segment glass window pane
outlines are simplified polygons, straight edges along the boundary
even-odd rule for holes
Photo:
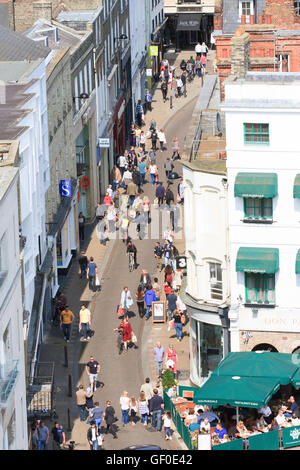
[[[256,133],[260,133],[261,131],[261,124],[253,124],[253,132]]]
[[[261,124],[261,132],[263,133],[267,133],[268,135],[269,131],[269,124]]]
[[[271,218],[273,214],[272,205],[272,199],[265,199],[263,200],[264,210],[264,217],[266,217]]]

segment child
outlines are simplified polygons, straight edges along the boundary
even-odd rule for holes
[[[195,431],[191,433],[191,438],[193,450],[197,450],[198,448],[198,438],[199,432],[200,431],[196,430]]]
[[[131,397],[130,400],[129,404],[130,408],[130,419],[132,426],[135,426],[137,417],[137,405],[136,401],[134,397]]]
[[[171,415],[170,411],[166,411],[162,417],[162,419],[164,423],[164,431],[165,439],[168,440],[172,440],[171,429]]]

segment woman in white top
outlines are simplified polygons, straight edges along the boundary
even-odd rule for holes
[[[210,424],[208,420],[208,418],[206,418],[201,422],[200,427],[200,431],[204,431],[206,433],[210,433],[210,428],[211,430]]]
[[[109,232],[114,232],[115,230],[115,224],[117,220],[117,216],[115,207],[112,205],[108,207],[107,215],[107,219],[109,227]]]
[[[132,426],[133,426],[136,424],[137,420],[137,416],[138,406],[135,397],[131,397],[130,400],[129,407],[130,405],[130,418]]]
[[[128,392],[126,391],[125,390],[120,398],[120,404],[122,413],[122,417],[123,427],[125,427],[128,423],[128,418],[130,407],[130,400],[128,396]]]
[[[153,186],[156,182],[156,176],[158,172],[158,170],[156,164],[150,164],[149,167],[149,171],[151,178],[151,182]]]
[[[164,149],[164,145],[166,144],[166,137],[164,132],[163,129],[160,129],[158,132],[158,138],[160,143],[160,147],[161,153]]]
[[[168,440],[172,440],[171,428],[172,422],[171,415],[170,411],[166,411],[162,417],[162,418],[164,425],[164,431],[165,439]]]

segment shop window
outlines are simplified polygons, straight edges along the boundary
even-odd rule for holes
[[[61,231],[57,234],[56,244],[57,262],[57,266],[62,266],[63,262],[62,244],[62,240]]]
[[[244,143],[247,144],[269,144],[269,124],[263,123],[244,123]]]
[[[273,202],[271,198],[244,198],[244,215],[245,219],[249,220],[253,219],[266,220],[273,220],[273,206],[272,202]]]
[[[245,283],[246,299],[246,303],[257,304],[275,304],[275,274],[248,273],[245,273]]]

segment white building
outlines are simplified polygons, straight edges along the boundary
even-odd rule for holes
[[[148,46],[150,42],[150,36],[148,30],[147,23],[150,23],[151,18],[150,17],[149,2],[146,0],[129,0],[130,35],[131,45],[131,62],[132,84],[132,94],[133,116],[134,114],[138,100],[141,99],[143,104],[146,93],[147,85],[146,68],[146,64],[148,52]]]
[[[229,219],[231,306],[229,314],[231,329],[231,347],[232,351],[247,350],[268,350],[291,353],[300,348],[300,307],[299,303],[300,293],[299,257],[300,241],[299,160],[299,135],[298,124],[300,116],[300,74],[268,73],[252,73],[247,74],[245,78],[227,82],[223,109],[226,116],[227,165],[228,177],[228,207]]]
[[[23,333],[22,272],[20,262],[19,235],[19,209],[18,205],[19,191],[19,170],[14,166],[18,151],[18,142],[0,142],[0,154],[5,157],[0,162],[0,216],[1,220],[0,231],[0,410],[0,450],[26,450],[28,446],[27,431],[24,348]]]
[[[0,104],[0,114],[1,118],[0,135],[1,140],[19,140],[20,196],[20,234],[24,243],[24,248],[22,252],[22,262],[24,283],[23,288],[23,307],[28,317],[28,329],[25,333],[25,338],[30,345],[29,360],[33,360],[36,356],[38,345],[43,336],[42,317],[47,273],[40,272],[47,251],[46,234],[46,214],[45,195],[50,183],[49,172],[48,127],[46,85],[46,59],[50,50],[15,32],[0,27],[0,40],[7,44],[7,48],[1,50],[0,61],[0,78],[5,85],[5,97]]]

